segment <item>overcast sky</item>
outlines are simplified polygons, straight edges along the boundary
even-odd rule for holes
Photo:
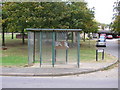
[[[113,6],[115,1],[118,1],[116,0],[84,0],[88,2],[88,7],[93,8],[91,7],[95,7],[95,19],[100,22],[102,23],[106,23],[107,24],[111,23],[113,15]]]

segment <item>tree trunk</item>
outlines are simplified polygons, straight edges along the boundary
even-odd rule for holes
[[[85,33],[84,31],[84,36],[83,40],[85,43]]]
[[[22,44],[25,44],[24,35],[24,28],[22,31]]]
[[[89,49],[90,47],[90,32],[89,34]]]
[[[72,33],[72,44],[73,42],[73,31]]]
[[[12,30],[12,39],[14,39],[14,34]]]
[[[5,46],[5,34],[4,36],[5,33],[3,28],[2,33],[2,46]]]

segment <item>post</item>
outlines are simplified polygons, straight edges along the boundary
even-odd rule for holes
[[[33,53],[33,63],[35,63],[35,31],[34,33],[34,42],[33,40],[34,44],[33,45],[34,47],[33,50],[34,48]]]
[[[31,62],[31,59],[33,59],[29,56],[32,56],[30,50],[30,45],[31,47],[30,43],[31,45],[30,40],[30,36],[31,32],[28,32],[28,65],[29,65],[34,62]]]
[[[66,46],[66,64],[68,61],[68,48]],[[66,31],[66,42],[68,45],[68,36],[67,38],[68,33]]]
[[[40,68],[42,64],[42,32],[40,32]]]
[[[55,32],[53,30],[52,37],[52,65],[54,68],[55,56]]]
[[[98,50],[96,50],[96,61],[98,61]]]
[[[103,48],[102,56],[102,60],[104,60],[104,50]]]
[[[57,51],[55,48],[55,64],[56,62],[56,57],[57,53],[56,55]]]
[[[57,33],[55,31],[55,43],[57,40]],[[55,47],[55,64],[56,62],[56,55],[57,51]]]
[[[80,56],[80,32],[77,32],[77,41],[78,43],[77,47],[78,45],[77,49],[78,61],[77,60],[78,68],[79,68]]]
[[[66,64],[68,61],[68,49],[66,47]]]

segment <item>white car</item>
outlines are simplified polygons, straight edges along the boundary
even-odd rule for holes
[[[106,47],[106,43],[105,39],[99,39],[96,44],[97,48],[98,47],[100,46],[101,47]]]

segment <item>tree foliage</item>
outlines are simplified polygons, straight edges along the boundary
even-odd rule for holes
[[[12,32],[10,31],[14,31],[14,32],[23,30],[25,28],[61,28],[80,28],[87,32],[89,31],[91,32],[97,30],[97,26],[93,19],[94,19],[94,11],[87,8],[87,3],[83,2],[73,2],[69,3],[65,2],[6,2],[8,3],[4,3],[3,6],[2,10],[3,12],[2,19],[3,17],[2,23],[5,30]]]
[[[81,29],[85,32],[84,33],[92,32],[96,32],[98,28],[97,24],[94,20],[94,10],[87,7],[87,3],[83,2],[5,2],[2,6],[2,19],[3,35],[5,31],[10,32],[21,32],[23,33],[22,35],[23,39],[22,40],[24,44],[24,30],[26,28],[56,28],[77,29]],[[4,39],[4,34],[3,36],[3,41]]]
[[[114,10],[116,11],[115,14],[114,18],[115,18],[111,26],[113,31],[114,31],[120,34],[120,1],[115,2],[116,6],[115,4]]]

